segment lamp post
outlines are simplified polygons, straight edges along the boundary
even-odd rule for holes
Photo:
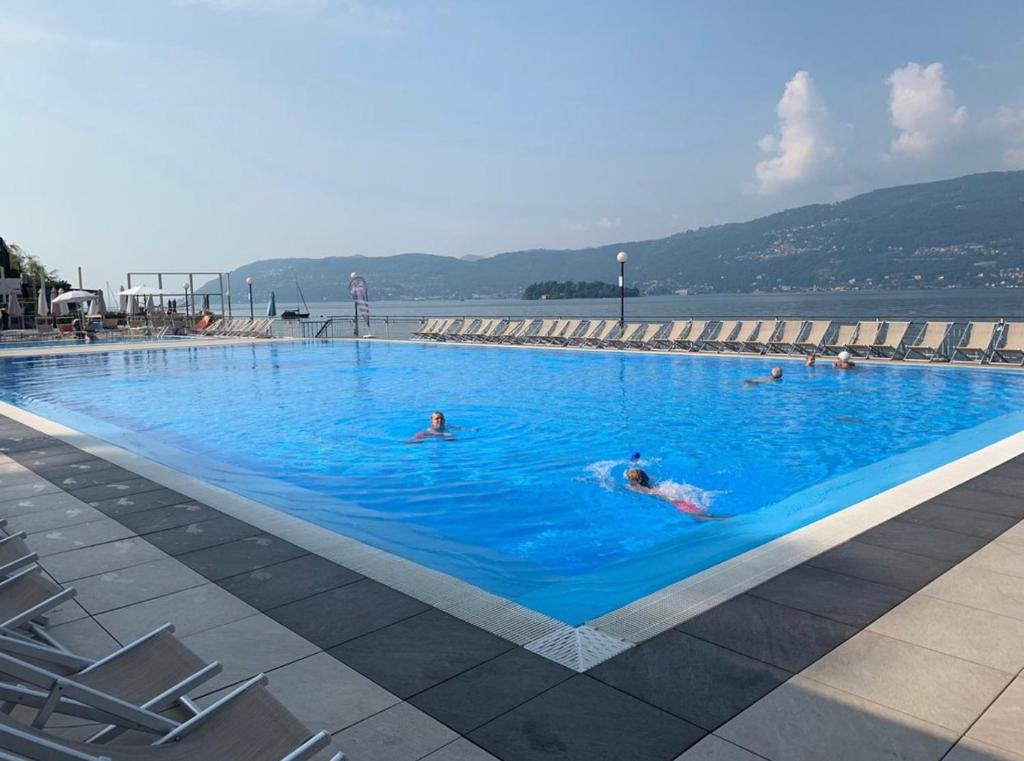
[[[185,300],[186,316],[186,320],[191,321],[190,309],[189,304],[189,282],[183,283],[183,288]]]
[[[359,318],[358,303],[354,302],[354,336],[359,338]],[[350,272],[350,284],[354,281],[357,276],[357,272]]]
[[[620,265],[619,285],[620,291],[620,331],[624,326],[624,274],[625,264],[628,259],[628,254],[624,251],[622,251],[617,254],[616,258]]]
[[[246,277],[245,282],[248,288],[248,294],[250,310],[250,320],[254,319],[253,291],[252,290],[253,283],[253,279],[250,275],[250,277]]]

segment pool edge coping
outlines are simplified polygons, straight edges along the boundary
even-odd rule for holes
[[[1,400],[0,414],[202,502],[356,572],[578,672],[585,671],[612,656],[680,624],[996,466],[1024,453],[1024,432],[1016,433],[800,528],[658,590],[578,626],[572,626],[452,576],[288,514]]]

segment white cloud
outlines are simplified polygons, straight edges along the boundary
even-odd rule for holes
[[[786,85],[784,93],[777,107],[779,129],[777,134],[764,135],[758,142],[759,149],[774,156],[757,163],[755,168],[756,178],[754,189],[758,192],[767,195],[819,178],[838,164],[840,152],[834,142],[830,117],[824,102],[820,97],[808,72],[799,70]]]
[[[966,107],[956,105],[956,95],[946,81],[943,64],[936,62],[925,67],[912,62],[903,67],[894,70],[886,80],[890,88],[890,122],[901,132],[891,143],[892,154],[915,159],[928,158],[944,147],[956,141],[966,127],[968,116]]]
[[[1024,169],[1024,146],[1020,147],[1012,148],[1005,151],[1003,155],[1003,159],[1006,166],[1011,169]]]
[[[1012,169],[1024,169],[1024,108],[1016,110],[1004,105],[998,108],[994,115],[982,121],[981,126],[983,132],[991,139],[995,140],[999,146],[1008,146],[1002,156],[1005,165]]]
[[[609,217],[602,217],[596,223],[598,228],[605,230],[617,229],[617,228],[621,227],[622,221],[620,217],[611,218]]]

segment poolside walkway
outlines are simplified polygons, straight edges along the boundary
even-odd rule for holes
[[[25,530],[46,571],[79,594],[53,618],[53,633],[73,649],[98,656],[168,620],[197,654],[224,662],[224,672],[196,693],[204,704],[257,671],[267,672],[273,693],[312,728],[326,728],[351,761],[611,760],[722,761],[895,758],[926,761],[1024,760],[1024,456],[1011,460],[583,673],[576,673],[187,495],[0,415],[0,513],[11,531]]]

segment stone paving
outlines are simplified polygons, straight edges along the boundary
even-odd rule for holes
[[[353,761],[491,761],[636,759],[702,761],[895,758],[926,761],[1024,760],[1024,597],[1024,457],[1008,462],[583,673],[577,673],[206,505],[10,419],[0,416],[0,517],[8,519],[8,531],[24,531],[48,574],[77,590],[77,597],[52,616],[51,631],[72,649],[97,657],[169,620],[199,656],[224,662],[224,672],[195,693],[203,705],[255,672],[267,672],[273,693],[312,728],[331,731],[335,745]]]

